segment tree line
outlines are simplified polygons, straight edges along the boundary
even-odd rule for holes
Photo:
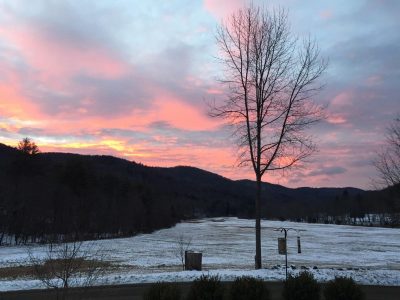
[[[94,239],[132,235],[142,232],[148,232],[173,225],[185,219],[221,216],[235,216],[245,218],[254,218],[254,209],[253,202],[255,182],[247,180],[234,181],[206,171],[190,167],[160,168],[146,166],[110,156],[97,156],[57,153],[30,153],[0,144],[0,244],[55,241],[57,239]],[[277,185],[262,183],[263,192],[261,218],[343,224],[352,224],[364,216],[364,224],[398,226],[399,202],[391,189],[367,192],[351,188],[311,188],[291,189]],[[381,219],[381,221],[367,221],[368,216]]]
[[[400,227],[400,205],[398,195],[391,187],[380,191],[357,192],[349,193],[349,189],[343,189],[342,192],[335,196],[326,198],[326,201],[294,201],[287,204],[284,209],[280,208],[276,205],[267,205],[267,208],[275,211],[275,215],[280,212],[278,219],[285,220],[289,220],[298,222],[319,223],[342,225],[382,226],[395,227]]]
[[[15,152],[9,161],[3,163],[3,171],[1,175],[1,233],[14,236],[15,243],[53,239],[57,236],[69,236],[73,239],[100,238],[108,236],[131,235],[137,232],[144,232],[172,225],[183,216],[176,214],[179,210],[176,203],[172,203],[172,198],[151,186],[144,180],[131,181],[129,177],[117,172],[109,172],[119,160],[106,157],[98,157],[99,163],[93,158],[86,158],[75,155],[28,155],[22,152]],[[139,171],[141,166],[135,166]],[[125,173],[130,172],[129,167]]]
[[[225,179],[216,175],[222,182],[220,191],[201,182],[203,176],[208,179],[206,171],[195,179],[199,184],[191,182],[192,172],[197,173],[197,169],[174,169],[152,168],[110,156],[86,156],[73,154],[51,153],[31,153],[0,144],[0,243],[11,242],[4,239],[12,237],[14,243],[38,242],[52,240],[59,238],[75,240],[133,235],[140,232],[148,232],[173,225],[182,220],[189,218],[230,214],[229,204],[239,201],[224,187]],[[182,184],[186,179],[189,184]]]

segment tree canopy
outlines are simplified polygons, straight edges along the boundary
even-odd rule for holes
[[[31,155],[34,155],[39,153],[40,151],[38,147],[35,143],[34,141],[27,137],[24,137],[18,144],[17,149],[24,153]]]

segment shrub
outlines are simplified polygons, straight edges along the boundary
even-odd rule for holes
[[[232,283],[230,291],[230,300],[269,300],[269,292],[263,281],[261,280],[250,277],[242,277],[238,278]]]
[[[219,276],[209,276],[203,275],[198,279],[194,280],[188,293],[187,300],[223,300],[224,294],[224,289],[220,281]]]
[[[171,283],[159,282],[158,283],[152,284],[148,290],[147,291],[144,297],[145,300],[178,300],[181,298],[180,291],[176,284]]]
[[[340,277],[336,277],[335,279],[328,282],[325,287],[324,292],[325,300],[362,300],[365,298],[363,293],[360,287],[356,284],[352,278]]]
[[[283,293],[283,298],[286,300],[320,300],[320,289],[318,284],[311,273],[307,272],[302,272],[297,276],[293,276],[289,275],[289,277],[284,284]]]

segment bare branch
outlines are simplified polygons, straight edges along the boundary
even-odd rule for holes
[[[384,187],[393,186],[400,190],[400,117],[399,115],[387,129],[386,140],[386,148],[381,151],[377,156],[373,163],[379,174],[379,185]]]
[[[105,255],[93,245],[86,243],[84,246],[82,241],[73,241],[71,242],[64,242],[55,244],[51,243],[47,245],[44,257],[38,257],[34,255],[31,249],[28,250],[28,256],[34,270],[34,276],[44,284],[48,288],[56,289],[58,294],[60,290],[63,300],[67,294],[70,287],[75,286],[87,287],[91,285],[105,273],[107,264]]]
[[[287,12],[282,9],[269,11],[264,7],[250,6],[239,10],[218,28],[216,38],[221,54],[219,59],[224,71],[224,76],[220,81],[228,92],[224,103],[219,106],[214,106],[210,115],[224,119],[232,128],[237,141],[239,166],[252,166],[256,176],[257,184],[256,211],[256,267],[261,268],[260,231],[260,200],[261,190],[260,183],[265,172],[269,171],[289,169],[299,161],[308,157],[317,149],[311,138],[303,132],[323,117],[322,108],[311,101],[323,87],[317,83],[328,64],[321,58],[316,42],[309,38],[301,41],[290,32]]]
[[[188,251],[191,246],[192,240],[192,238],[190,238],[186,237],[182,232],[177,238],[175,247],[174,247],[173,251],[175,255],[180,261],[182,268],[182,270],[185,270],[185,252]]]

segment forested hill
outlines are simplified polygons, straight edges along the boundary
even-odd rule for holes
[[[203,170],[191,167],[181,167],[165,168],[151,167],[110,156],[84,155],[57,153],[41,153],[34,155],[28,155],[0,143],[0,238],[2,233],[16,236],[17,240],[23,241],[31,237],[38,238],[55,234],[76,234],[83,238],[130,235],[140,232],[146,232],[173,225],[183,219],[210,216],[227,216],[252,217],[254,209],[254,182],[248,180],[234,181]],[[314,216],[321,212],[337,212],[348,211],[354,208],[352,203],[365,203],[362,190],[351,188],[308,188],[290,189],[282,186],[264,183],[263,202],[263,217],[274,218],[300,218]]]

